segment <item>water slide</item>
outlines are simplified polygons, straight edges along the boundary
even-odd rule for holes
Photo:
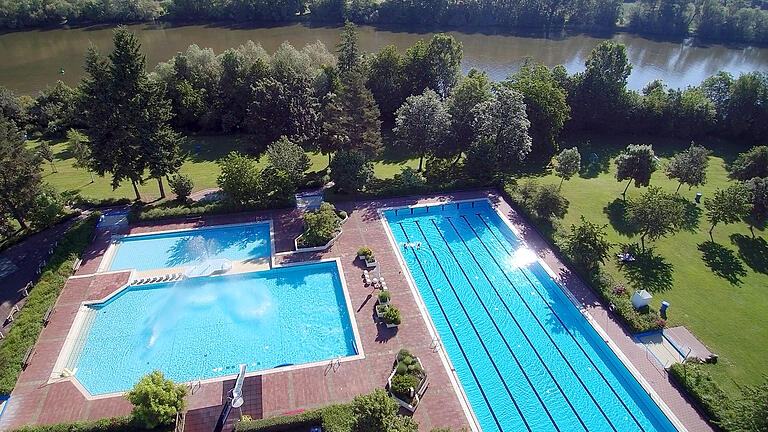
[[[215,273],[222,273],[231,270],[232,264],[230,260],[223,258],[219,259],[215,259],[207,260],[190,268],[185,271],[184,276],[189,278],[209,276]]]

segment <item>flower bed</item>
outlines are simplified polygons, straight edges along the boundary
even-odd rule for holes
[[[388,379],[387,388],[392,396],[398,403],[402,407],[412,412],[416,410],[420,401],[420,395],[423,395],[427,385],[427,376],[418,357],[414,356],[403,348],[398,354],[392,371]]]

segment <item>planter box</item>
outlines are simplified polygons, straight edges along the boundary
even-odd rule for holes
[[[375,308],[375,310],[376,314],[379,319],[383,318],[383,312],[380,312],[380,308],[379,307],[377,307],[381,305],[377,305]]]
[[[375,260],[373,261],[369,261],[366,259],[364,259],[364,261],[366,265],[367,268],[374,268],[377,266],[377,262]]]
[[[417,388],[414,391],[414,400],[410,403],[405,401],[401,399],[395,395],[390,391],[389,392],[392,398],[402,407],[410,411],[411,412],[415,412],[420,402],[420,398],[419,394],[424,388],[427,381],[426,375],[424,376],[419,383]],[[388,378],[387,389],[391,389],[391,382],[396,373],[397,361],[389,377]],[[419,358],[416,357],[417,360],[422,367],[423,371],[423,366]]]
[[[395,324],[385,323],[386,327],[390,329],[393,328],[397,328],[398,326],[398,324]]]
[[[294,246],[296,252],[316,252],[323,251],[327,249],[333,245],[343,233],[343,229],[340,227],[348,220],[348,216],[341,221],[339,231],[329,242],[324,245],[312,247],[300,247],[298,244],[299,239],[301,239],[304,235],[303,233],[294,239]]]

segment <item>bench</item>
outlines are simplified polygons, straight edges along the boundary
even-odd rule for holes
[[[14,316],[15,314],[20,312],[18,305],[14,305],[10,311],[5,321],[5,323],[9,323],[13,322],[15,318]]]
[[[30,280],[25,286],[22,291],[22,293],[24,297],[28,297],[29,296],[29,292],[33,287],[34,286],[32,282]]]
[[[22,364],[22,369],[25,369],[30,362],[34,351],[34,347],[29,347],[26,352],[23,358],[22,359],[21,366]]]
[[[48,326],[47,325],[49,322],[51,317],[54,310],[53,306],[52,306],[48,308],[43,317],[42,322],[44,326]]]
[[[75,260],[72,267],[72,271],[75,272],[79,269],[82,263],[82,259],[79,258]]]

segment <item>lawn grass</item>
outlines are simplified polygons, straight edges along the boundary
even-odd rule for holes
[[[701,142],[713,151],[707,174],[708,184],[689,191],[686,185],[680,189],[680,194],[691,203],[690,207],[701,211],[695,228],[655,242],[645,242],[661,258],[660,263],[673,265],[671,288],[654,293],[653,307],[658,309],[662,300],[670,301],[667,326],[685,325],[720,357],[718,364],[706,368],[728,393],[733,395],[738,390],[735,384],[757,384],[768,371],[768,364],[764,359],[768,351],[768,333],[765,329],[765,319],[768,315],[768,275],[766,271],[768,256],[768,232],[755,229],[756,240],[752,240],[747,224],[719,225],[714,230],[714,246],[709,242],[709,226],[703,213],[703,205],[694,203],[695,192],[701,192],[704,200],[712,196],[715,189],[725,187],[728,183],[724,162],[732,160],[740,149],[734,151],[722,142]],[[571,203],[563,224],[564,229],[578,222],[581,215],[594,222],[608,225],[608,239],[615,244],[639,243],[639,236],[625,234],[620,219],[615,217],[613,224],[609,215],[621,202],[621,194],[626,184],[615,181],[615,167],[612,159],[620,148],[630,143],[652,143],[664,163],[673,152],[684,150],[689,143],[669,140],[642,140],[635,138],[596,140],[592,138],[592,150],[582,151],[583,165],[588,164],[588,156],[593,150],[600,157],[598,173],[585,169],[580,176],[563,183],[562,192]],[[639,284],[629,282],[628,273],[614,259],[605,267],[617,280],[627,282],[633,290]],[[678,183],[668,180],[661,169],[653,175],[651,184],[673,193]],[[708,247],[718,259],[719,264],[712,264],[723,276],[716,275],[703,259],[702,245]],[[559,183],[559,178],[550,174],[536,178],[543,183]],[[641,194],[647,189],[629,186],[628,199]],[[741,251],[732,239],[740,239]],[[620,246],[615,246],[614,254],[620,252]],[[758,271],[750,267],[745,261],[749,261]]]
[[[707,243],[709,226],[703,214],[703,206],[692,204],[696,191],[702,192],[705,199],[712,196],[715,189],[725,187],[728,183],[724,162],[731,161],[743,147],[735,149],[723,141],[700,142],[715,152],[710,158],[707,185],[690,191],[684,185],[679,194],[690,202],[689,206],[698,224],[695,228],[658,241],[647,243],[658,257],[659,269],[671,264],[673,270],[671,288],[654,293],[653,307],[658,308],[662,300],[669,300],[668,326],[684,324],[721,357],[718,364],[707,368],[730,395],[737,391],[736,384],[757,384],[763,374],[768,374],[768,364],[763,359],[768,352],[768,333],[764,329],[768,308],[768,250],[765,242],[768,232],[756,230],[757,240],[753,241],[747,225],[743,223],[716,227],[714,233],[715,244]],[[569,145],[578,144],[582,150],[583,165],[587,165],[588,155],[594,151],[599,157],[599,162],[585,168],[581,175],[563,183],[562,191],[571,204],[563,224],[565,228],[578,221],[581,215],[594,222],[608,225],[609,240],[616,244],[639,242],[638,237],[621,233],[627,231],[616,214],[622,203],[621,193],[625,185],[614,179],[615,168],[611,159],[628,143],[651,143],[664,162],[675,152],[685,149],[689,142],[671,140],[628,138],[592,138],[589,147],[585,146],[586,139],[573,139]],[[255,150],[246,137],[218,136],[189,137],[184,147],[189,156],[181,171],[193,179],[196,190],[215,187],[219,171],[216,160],[234,149],[255,154]],[[53,144],[58,173],[52,174],[50,164],[44,166],[44,179],[59,190],[76,189],[86,198],[134,198],[131,186],[127,182],[113,191],[107,178],[97,178],[93,185],[87,172],[72,167],[73,160],[66,150],[66,143]],[[376,177],[389,178],[400,172],[404,166],[418,167],[418,160],[407,156],[405,152],[394,149],[384,153],[375,163]],[[665,177],[662,169],[653,174],[651,184],[673,193],[678,185]],[[145,200],[151,200],[159,194],[155,181],[149,181],[140,188]],[[626,268],[620,269],[614,261],[605,267],[617,280],[628,282]],[[312,170],[324,170],[327,166],[327,156],[311,153]],[[704,262],[701,245],[716,259],[720,277]],[[545,183],[558,183],[560,179],[551,174],[527,176]],[[628,197],[637,196],[646,190],[630,187]],[[759,272],[752,268],[740,256],[740,252]],[[639,284],[629,282],[630,289],[640,288]],[[741,250],[731,239],[740,240]],[[618,253],[621,247],[616,245],[614,252]],[[613,209],[613,223],[610,216]]]
[[[220,171],[216,161],[231,151],[236,150],[258,156],[256,147],[244,136],[190,136],[185,143],[182,150],[189,156],[180,171],[193,179],[195,191],[217,186],[216,181]],[[89,172],[73,167],[75,160],[67,149],[67,141],[49,142],[56,158],[54,162],[57,172],[53,172],[51,164],[47,163],[43,165],[43,180],[51,184],[59,191],[76,190],[84,197],[97,199],[116,198],[135,198],[130,182],[125,182],[116,189],[112,189],[110,177],[95,177],[95,181],[91,184]],[[396,151],[387,151],[375,161],[374,170],[376,176],[382,178],[390,178],[401,171],[404,166],[418,167],[418,160],[405,157]],[[159,196],[158,186],[155,180],[150,179],[138,187],[144,201],[152,201]],[[327,156],[310,152],[311,171],[326,170],[328,163]],[[33,149],[41,143],[37,140],[30,140],[27,145]],[[262,156],[259,161],[262,166],[267,163]]]

